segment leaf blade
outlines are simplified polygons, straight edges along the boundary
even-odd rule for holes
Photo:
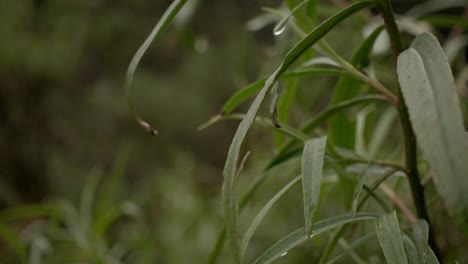
[[[223,172],[224,178],[222,192],[222,196],[227,235],[228,239],[234,259],[238,264],[240,261],[240,251],[238,235],[238,209],[237,194],[235,178],[237,174],[237,166],[242,147],[254,121],[259,111],[265,100],[267,94],[278,79],[308,48],[312,46],[318,41],[335,26],[342,21],[353,14],[363,9],[374,5],[373,1],[367,1],[365,0],[351,5],[328,19],[321,24],[299,42],[288,52],[280,66],[277,69],[265,82],[264,88],[262,88],[252,104],[245,117],[239,125],[235,134],[228,152],[228,155]]]
[[[259,256],[254,262],[256,264],[260,264],[270,263],[279,258],[286,252],[303,243],[307,241],[310,237],[304,232],[304,228],[299,228],[299,229],[291,233],[276,243]],[[363,213],[359,213],[353,218],[350,214],[333,217],[316,222],[316,228],[314,231],[314,236],[315,236],[332,229],[345,224],[368,220],[373,220],[376,218],[376,214]]]
[[[379,217],[375,223],[376,230],[379,241],[384,253],[386,259],[389,264],[408,264],[407,256],[404,247],[399,225],[395,211]]]
[[[465,133],[459,99],[456,93],[450,67],[442,49],[435,38],[427,32],[416,38],[410,48],[399,55],[397,69],[398,77],[409,112],[412,125],[425,158],[434,172],[434,178],[437,189],[447,204],[456,221],[464,231],[468,233],[468,192],[468,182],[465,178],[468,174],[468,143],[465,139]]]
[[[310,237],[313,229],[316,211],[319,203],[322,175],[327,137],[321,137],[316,139],[312,139],[306,142],[304,148],[302,158],[303,191],[304,211],[306,232]]]
[[[247,230],[242,240],[241,247],[241,256],[244,256],[245,253],[250,240],[253,235],[253,234],[265,216],[276,202],[288,191],[296,184],[301,180],[301,176],[298,176],[291,181],[286,185],[271,198],[260,211],[256,216]]]
[[[354,122],[350,121],[346,114],[347,113],[340,113],[329,120],[328,122],[330,141],[342,147],[353,149],[355,142],[355,126]],[[335,105],[341,102],[357,97],[363,86],[363,81],[344,76],[340,78],[337,84],[330,104]],[[359,69],[364,68],[368,63],[373,46],[377,38],[383,30],[384,26],[379,26],[370,34],[356,51],[351,59],[351,64]]]
[[[150,125],[145,121],[139,117],[136,111],[132,102],[131,94],[134,75],[141,59],[149,47],[154,41],[158,40],[161,36],[167,29],[170,25],[176,16],[188,0],[174,0],[165,12],[146,39],[137,51],[131,61],[128,67],[126,75],[125,84],[125,88],[127,104],[130,111],[134,118],[138,123],[142,127],[148,132],[152,135],[156,135],[157,131]]]

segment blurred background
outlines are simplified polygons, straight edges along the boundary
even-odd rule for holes
[[[235,121],[222,122],[202,131],[197,131],[197,127],[218,113],[224,102],[238,89],[270,72],[295,41],[294,33],[288,30],[280,36],[272,35],[275,19],[258,19],[263,7],[278,8],[286,12],[281,0],[217,0],[191,1],[160,40],[152,45],[144,57],[136,73],[133,89],[133,101],[140,115],[159,130],[157,137],[151,137],[136,124],[127,108],[123,87],[126,70],[133,55],[171,2],[167,0],[150,1],[142,0],[123,1],[3,0],[0,4],[0,210],[0,263],[77,263],[206,263],[222,225],[220,194],[223,167],[228,148],[237,126]],[[253,257],[302,222],[301,198],[292,193],[272,211],[251,244]],[[322,109],[329,100],[336,78],[322,77],[300,85],[304,87],[312,85],[317,89],[299,89],[291,117],[291,124],[295,125]],[[267,128],[254,130],[246,148],[253,151],[246,166],[241,185],[246,187],[259,172],[274,152],[274,136]],[[369,12],[352,18],[326,38],[347,59],[362,40],[365,25],[375,18]],[[451,34],[462,35],[468,26],[465,8],[457,7],[423,17],[424,24],[442,40],[449,38]],[[266,183],[256,198],[257,204],[247,208],[245,215],[247,225],[264,201],[297,170],[297,164],[283,167],[274,181]],[[320,19],[326,18],[351,2],[346,0],[321,1]],[[382,63],[382,82],[391,84],[395,80],[387,63],[391,58],[383,43],[383,51],[376,53]],[[324,242],[319,239],[314,242],[318,249],[294,253],[285,263],[300,263],[304,256],[317,257]],[[394,1],[396,11],[402,14],[424,1],[402,1]],[[455,71],[462,72],[466,54],[462,49],[454,61]],[[459,86],[466,90],[466,80]]]

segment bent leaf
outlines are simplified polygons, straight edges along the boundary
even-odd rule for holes
[[[131,99],[131,91],[133,80],[134,75],[140,61],[143,56],[151,43],[159,39],[169,26],[175,17],[187,1],[188,0],[175,0],[169,7],[165,12],[162,17],[158,22],[150,34],[135,54],[130,63],[127,70],[125,84],[126,98],[129,109],[133,116],[140,126],[141,126],[152,135],[156,135],[157,131],[150,125],[145,121],[140,118],[136,112]]]
[[[322,178],[322,173],[324,161],[326,141],[328,137],[320,137],[322,138],[312,139],[306,142],[304,148],[302,159],[303,190],[304,210],[306,233],[310,236],[312,233],[316,212],[319,202]]]
[[[238,235],[238,211],[237,190],[235,178],[237,174],[240,153],[246,137],[260,109],[263,104],[268,93],[274,84],[279,78],[304,52],[318,41],[328,32],[340,22],[358,11],[375,4],[371,1],[360,1],[344,9],[328,19],[321,24],[299,42],[288,52],[280,66],[277,69],[265,82],[264,86],[252,104],[245,117],[240,124],[235,134],[229,150],[223,173],[224,177],[222,192],[222,196],[227,235],[232,253],[236,262],[240,263],[240,251]]]
[[[450,67],[441,47],[434,36],[427,32],[417,37],[409,49],[401,54],[398,59],[398,77],[416,136],[425,158],[434,172],[434,179],[436,187],[448,206],[451,212],[464,231],[468,233],[468,183],[468,143],[466,139],[459,99],[457,95]]]

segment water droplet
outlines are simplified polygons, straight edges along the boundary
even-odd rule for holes
[[[304,1],[291,10],[291,12],[285,17],[275,26],[273,30],[273,34],[276,36],[280,35],[285,31],[287,24],[287,23],[289,20],[294,14],[297,11],[303,6],[307,3],[311,1],[309,0],[304,0]]]
[[[287,255],[289,253],[287,251],[283,253],[279,256],[282,257],[283,257]]]
[[[276,25],[273,30],[273,34],[276,36],[280,35],[284,32],[286,28],[286,24],[284,23],[280,23],[282,22],[284,21],[282,21]]]
[[[313,231],[309,237],[309,239],[313,238],[315,234]]]

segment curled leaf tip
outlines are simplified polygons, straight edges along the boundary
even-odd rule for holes
[[[273,110],[272,119],[272,123],[275,128],[280,128],[282,127],[279,120],[277,108],[275,107]]]
[[[276,118],[272,120],[272,122],[274,126],[274,127],[279,129],[282,128],[281,123],[280,125],[278,118],[277,120]]]
[[[159,132],[146,122],[140,119],[139,118],[138,122],[140,125],[142,127],[149,133],[153,136],[157,135],[158,133]]]

